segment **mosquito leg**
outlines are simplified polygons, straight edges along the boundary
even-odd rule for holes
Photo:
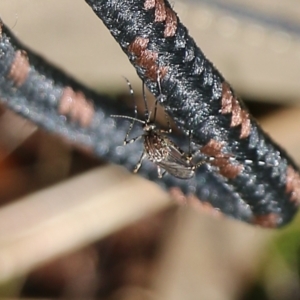
[[[172,129],[170,123],[170,119],[167,113],[165,112],[167,111],[164,111],[166,119],[167,120],[168,130],[164,130],[160,132],[165,133],[171,133],[172,131]],[[159,93],[160,95],[158,96],[162,96],[161,84],[160,79],[161,81],[160,72],[159,70],[157,73],[157,81]],[[156,100],[155,105],[155,111],[154,116],[155,114],[154,120],[155,122],[157,107],[158,100]]]
[[[145,89],[145,85],[143,82],[142,89],[143,97],[145,110],[144,115],[145,113],[145,118],[149,123],[150,119],[150,116],[147,102]]]
[[[156,120],[156,118],[157,110],[158,100],[156,98],[154,111],[153,122],[157,121]],[[160,95],[159,96],[163,93],[161,93],[160,78],[160,75],[158,70],[157,75],[157,82]]]
[[[130,133],[134,124],[134,120],[130,125],[125,137],[124,141],[124,145],[128,144],[128,142],[129,144],[131,140],[135,140],[133,139],[128,140],[129,136]]]
[[[202,165],[208,162],[208,161],[209,160],[205,159],[198,162],[198,163],[193,166],[193,171],[194,171]]]
[[[187,154],[186,159],[187,163],[191,164],[194,156],[196,154],[194,153],[193,155],[191,150],[192,138],[192,131],[189,131],[189,145],[188,156]],[[198,150],[196,153],[197,153],[197,152],[201,150]],[[196,169],[196,167],[193,168]]]
[[[127,134],[124,140],[124,145],[126,145],[134,142],[138,140],[142,137],[144,136],[142,135],[141,135],[131,139],[128,139],[128,134]]]
[[[163,170],[162,172],[162,168],[159,166],[157,166],[158,178],[161,178],[165,175],[166,171],[167,170]]]
[[[172,132],[172,128],[171,128],[169,115],[165,112],[165,116],[167,121],[168,129],[167,133],[171,133]]]
[[[135,118],[134,116],[133,120],[130,125],[125,138],[124,143],[124,144],[128,144],[128,141],[127,143],[129,136],[129,135],[134,125],[135,121],[136,118],[137,120],[137,106],[134,95],[134,92],[130,82],[125,76],[124,78],[126,81],[129,88],[130,93],[132,100],[134,104],[134,108]]]
[[[152,118],[154,124],[156,120],[157,110],[158,104],[158,100],[155,101],[154,110],[153,117]],[[151,113],[149,116],[149,120],[150,122]]]
[[[160,167],[158,165],[157,168],[158,178],[162,178],[162,172]]]
[[[145,151],[144,151],[141,156],[139,161],[135,168],[134,167],[133,173],[137,173],[140,168],[142,164],[142,162],[146,157],[147,155]]]

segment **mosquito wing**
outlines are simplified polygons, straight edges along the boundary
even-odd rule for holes
[[[170,141],[169,145],[168,146],[168,154],[165,158],[164,160],[157,162],[157,166],[158,165],[170,174],[178,178],[183,179],[189,179],[193,177],[194,175],[194,167],[193,165],[184,151],[183,151],[178,147]]]

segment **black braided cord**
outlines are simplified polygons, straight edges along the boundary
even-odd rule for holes
[[[159,18],[157,11],[163,11],[161,3],[170,15],[171,7],[166,1],[115,1],[94,1],[86,0],[108,28],[136,68],[138,73],[149,89],[159,100],[183,132],[193,132],[193,140],[200,148],[213,144],[208,151],[216,151],[216,145],[222,146],[219,155],[218,165],[203,165],[196,170],[195,177],[188,181],[168,175],[158,180],[156,166],[149,162],[144,163],[139,174],[157,183],[168,190],[172,187],[179,187],[185,195],[192,191],[202,201],[208,202],[228,215],[241,220],[269,227],[282,226],[291,220],[298,208],[300,181],[297,168],[290,158],[264,134],[253,119],[249,116],[243,104],[236,101],[233,91],[218,72],[204,56],[175,14],[168,19]],[[15,39],[4,24],[1,28],[0,45],[0,101],[16,112],[48,130],[92,149],[96,155],[110,162],[120,164],[130,170],[134,168],[144,147],[140,141],[123,147],[123,142],[130,121],[110,118],[111,114],[132,115],[132,111],[106,97],[96,94],[70,78],[22,45]],[[68,100],[78,97],[93,104],[93,109],[87,109],[85,105],[81,106],[86,112],[85,116],[76,110],[61,109],[62,101],[68,108]],[[12,68],[22,68],[15,63],[17,55],[28,58],[29,70],[25,78],[16,75]],[[231,170],[235,170],[236,174],[218,172],[223,162]],[[159,93],[157,79],[153,74],[161,74],[162,95]],[[133,128],[132,137],[141,133],[138,128]],[[64,98],[64,94],[71,89],[71,97]],[[184,147],[186,142],[177,141],[179,146]],[[237,125],[232,123],[233,117],[237,117]],[[166,28],[169,23],[170,27],[166,34]],[[226,100],[232,103],[226,106]]]
[[[104,23],[136,69],[137,73],[182,131],[186,133],[193,132],[193,142],[199,145],[199,150],[208,145],[222,145],[222,153],[231,157],[231,166],[242,167],[236,176],[216,176],[223,186],[232,190],[233,194],[239,197],[248,204],[253,214],[251,219],[255,223],[264,223],[271,227],[281,226],[291,220],[299,205],[300,195],[299,191],[300,179],[297,167],[290,157],[264,133],[257,123],[249,114],[243,103],[235,96],[234,92],[230,86],[197,46],[167,1],[160,0],[86,0],[87,3]],[[160,93],[157,82],[159,73],[162,92]],[[202,169],[197,173],[202,175]]]
[[[116,119],[109,117],[113,114],[133,116],[133,111],[106,96],[100,95],[86,88],[65,74],[60,70],[52,66],[42,58],[31,51],[17,40],[6,26],[2,23],[0,42],[0,101],[10,109],[50,132],[58,134],[70,141],[89,148],[99,157],[113,163],[121,165],[131,171],[134,169],[142,152],[143,146],[141,140],[123,147],[123,142],[131,121],[121,119]],[[158,178],[156,166],[152,163],[145,161],[138,174],[155,182],[168,191],[171,187],[179,187],[185,195],[193,191],[197,197],[208,202],[229,216],[248,222],[251,222],[252,214],[250,208],[229,185],[223,183],[219,175],[208,170],[208,166],[203,165],[191,181],[181,180],[169,175],[164,176],[162,180]],[[90,125],[83,127],[77,122],[59,113],[59,105],[61,101],[63,92],[68,87],[80,92],[93,103],[94,114]],[[16,86],[14,80],[10,79],[11,69],[17,53],[20,50],[27,55],[30,68],[26,79],[21,86]],[[132,136],[140,135],[141,131],[137,126],[132,129]],[[184,147],[182,143],[178,145]]]

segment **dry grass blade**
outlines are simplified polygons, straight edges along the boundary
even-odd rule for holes
[[[239,299],[238,296],[243,293],[246,286],[255,277],[260,265],[260,260],[265,251],[266,246],[275,232],[268,230],[262,230],[258,228],[227,219],[213,219],[203,214],[200,216],[193,211],[189,210],[185,210],[180,212],[180,219],[175,229],[165,244],[164,254],[160,258],[160,271],[154,279],[160,299],[170,300],[218,299],[226,300]]]
[[[123,172],[116,168],[111,166],[94,170],[42,191],[31,195],[3,208],[0,212],[0,282],[28,272],[48,260],[93,242],[135,221],[152,212],[158,211],[171,204],[166,194],[154,185],[136,176],[128,176],[128,172]]]

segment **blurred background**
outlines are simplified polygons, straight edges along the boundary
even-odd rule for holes
[[[0,298],[78,298],[123,300],[154,299],[175,300],[180,299],[276,299],[300,299],[300,221],[298,216],[291,224],[280,230],[268,230],[248,225],[225,217],[204,207],[176,206],[168,194],[152,183],[131,174],[119,167],[106,164],[88,152],[42,130],[0,106]],[[171,3],[180,18],[203,51],[246,102],[250,110],[268,133],[292,155],[296,162],[300,162],[298,129],[300,124],[299,96],[300,88],[300,6],[297,0],[201,0],[177,1]],[[131,82],[138,97],[141,91],[141,83],[127,59],[101,22],[83,0],[21,0],[0,0],[0,16],[22,42],[89,87],[121,99],[128,97],[128,88],[122,76],[126,76]]]

